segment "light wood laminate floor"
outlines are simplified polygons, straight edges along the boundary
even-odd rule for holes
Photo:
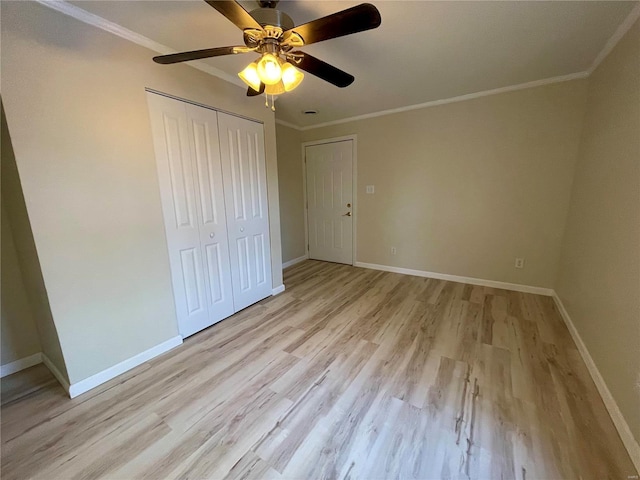
[[[48,384],[2,405],[2,479],[158,478],[419,479],[462,478],[497,479],[624,479],[637,474],[572,340],[551,298],[306,260],[285,272],[286,292],[262,302],[186,340],[184,345],[70,401],[59,386]]]

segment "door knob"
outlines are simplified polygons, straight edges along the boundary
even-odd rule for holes
[[[348,213],[341,215],[344,216],[349,216],[350,217],[351,216],[351,212],[346,212]]]
[[[215,233],[210,233],[209,236],[210,238],[214,238],[215,237]]]
[[[240,230],[240,232],[244,232],[244,228],[242,227],[238,230]]]

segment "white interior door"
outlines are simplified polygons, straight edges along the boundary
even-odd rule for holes
[[[336,142],[305,147],[309,257],[314,259],[349,264],[353,264],[353,184],[353,140]]]
[[[196,192],[199,199],[198,210],[200,223],[199,233],[204,265],[207,300],[209,307],[209,321],[207,326],[217,322],[233,314],[234,310],[226,216],[224,205],[224,192],[217,118],[217,112],[190,104],[185,104],[189,130],[189,139],[196,177]]]
[[[218,116],[223,173],[225,181],[225,199],[235,311],[240,310],[270,295],[272,290],[269,225],[267,197],[266,170],[263,128],[262,124],[219,112]]]
[[[229,260],[216,112],[148,92],[148,97],[169,255],[172,281],[180,333],[184,337],[191,335],[234,313]]]

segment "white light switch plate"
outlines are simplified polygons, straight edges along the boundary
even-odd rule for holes
[[[369,194],[374,194],[375,190],[375,189],[374,185],[367,185],[366,188],[366,193]]]

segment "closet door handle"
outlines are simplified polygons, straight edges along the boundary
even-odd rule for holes
[[[210,233],[209,236],[210,238],[214,238],[215,237],[215,233]]]
[[[244,232],[244,228],[242,227],[238,230],[240,230],[240,232]]]

